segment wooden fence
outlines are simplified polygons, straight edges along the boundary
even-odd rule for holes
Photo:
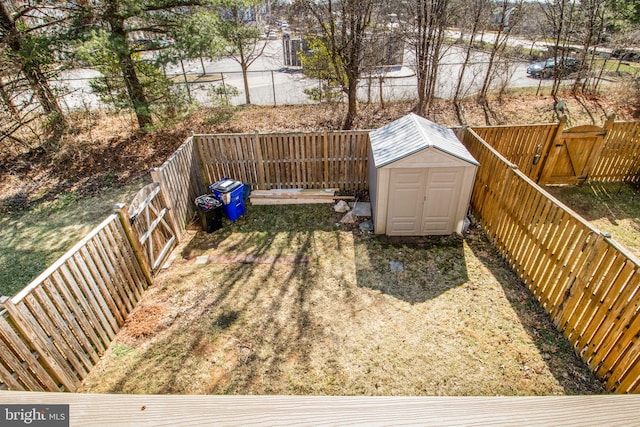
[[[497,151],[511,162],[517,164],[521,171],[535,181],[537,181],[541,173],[541,168],[544,164],[545,156],[559,128],[559,124],[542,124],[537,125],[473,127],[473,131],[481,138],[488,143]]]
[[[127,237],[128,218],[121,218],[119,214],[112,214],[101,224],[18,294],[4,303],[0,316],[0,381],[6,387],[13,390],[74,391],[105,351],[142,295],[144,289],[151,284],[151,277],[140,266],[138,256]]]
[[[369,138],[367,130],[366,131],[325,132],[256,134],[207,135],[193,135],[197,147],[203,168],[204,181],[209,184],[225,177],[237,179],[260,189],[285,188],[338,188],[349,191],[367,189],[368,175]]]
[[[590,180],[602,182],[640,182],[640,122],[614,122],[612,127],[604,138],[603,142],[604,146],[602,151],[591,175]]]
[[[523,281],[545,309],[554,322],[597,376],[603,380],[610,391],[640,393],[640,262],[626,250],[547,193],[472,130],[468,130],[464,135],[464,143],[481,165],[477,173],[471,204],[484,229]]]
[[[228,175],[261,188],[314,187],[323,186],[355,191],[367,187],[368,132],[328,132],[295,134],[194,136],[186,141],[162,166],[150,172],[155,183],[140,197],[141,203],[131,211],[134,216],[149,208],[144,221],[134,223],[124,205],[16,296],[3,303],[0,315],[0,386],[16,390],[73,391],[96,363],[152,281],[151,275],[196,213],[194,199],[208,190],[206,185]],[[481,163],[471,202],[485,229],[558,326],[611,391],[640,392],[640,318],[638,299],[640,275],[638,260],[539,188],[525,175],[470,129],[464,133],[464,142]],[[605,181],[608,173],[616,180],[636,180],[638,129],[637,124],[615,124],[607,136],[603,159],[594,169]],[[538,145],[554,139],[552,125],[480,130],[488,137],[503,142],[502,149],[511,149],[510,156],[526,159]],[[512,148],[505,141],[520,141],[521,150]],[[151,235],[159,225],[158,237]]]
[[[561,137],[565,126],[565,118],[560,123],[536,125],[473,127],[473,130],[496,150],[511,162],[517,164],[521,171],[537,183],[543,173],[543,168],[556,140]],[[638,182],[640,178],[640,122],[612,122],[602,141],[602,146],[592,152],[597,158],[593,160],[594,165],[588,177],[588,181],[609,182]]]
[[[159,183],[167,205],[172,212],[170,216],[178,240],[188,224],[194,217],[197,211],[194,201],[196,197],[208,191],[202,172],[202,166],[195,145],[194,138],[190,137],[159,167],[151,170],[151,176],[154,182]]]
[[[177,233],[171,224],[176,222],[171,211],[166,202],[158,182],[152,182],[141,189],[131,203],[130,209],[123,205],[117,207],[122,210],[122,215],[129,220],[134,235],[130,237],[131,244],[145,256],[141,257],[144,269],[153,273],[157,271],[164,260],[176,244]]]

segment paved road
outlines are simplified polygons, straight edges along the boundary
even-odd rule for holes
[[[249,69],[249,80],[251,100],[253,104],[264,105],[299,104],[312,102],[303,91],[307,88],[316,87],[318,82],[303,75],[300,69],[283,67],[282,45],[281,40],[268,40],[263,55],[254,62]],[[416,99],[416,81],[413,69],[413,58],[411,52],[406,50],[402,67],[397,67],[383,75],[375,75],[370,78],[363,78],[359,87],[358,96],[361,101],[379,101],[379,79],[383,77],[383,97],[385,101]],[[97,97],[91,93],[88,83],[89,79],[100,75],[98,71],[86,69],[64,71],[56,84],[70,91],[62,100],[67,109],[95,109],[101,105]],[[452,99],[463,59],[463,49],[453,46],[445,52],[441,62],[436,95],[441,98]],[[204,68],[208,77],[223,74],[225,84],[233,85],[240,91],[240,95],[230,99],[234,105],[245,104],[242,75],[239,64],[229,57],[214,61],[204,61]],[[550,85],[552,81],[529,78],[526,74],[528,63],[520,62],[498,70],[495,85],[505,84],[511,87],[543,86]],[[212,84],[220,84],[221,81],[200,83],[195,78],[203,73],[201,60],[184,61],[185,71],[192,82],[190,86],[193,98],[203,105],[210,105],[211,101],[207,93]],[[466,72],[462,90],[463,95],[471,95],[477,92],[481,86],[488,55],[477,51],[472,58],[472,64]],[[166,66],[167,75],[173,75],[176,82],[181,82],[182,70],[180,64]]]

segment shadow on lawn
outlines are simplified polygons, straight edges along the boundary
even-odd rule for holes
[[[374,289],[412,304],[425,302],[463,284],[468,281],[462,238],[455,235],[447,236],[402,237],[371,236],[364,241],[363,253],[358,255],[356,261],[358,286]],[[391,269],[400,265],[402,270]]]
[[[303,262],[283,267],[277,264],[228,264],[186,269],[176,278],[164,281],[160,291],[176,305],[182,307],[167,329],[156,335],[136,357],[136,361],[117,374],[119,379],[108,391],[119,393],[219,393],[230,394],[251,392],[269,394],[313,394],[314,390],[293,381],[282,381],[290,366],[295,365],[300,376],[311,370],[310,353],[313,344],[323,333],[320,323],[313,318],[321,291],[315,262]],[[233,234],[234,250],[257,256],[310,256],[314,250],[317,229],[335,229],[328,208],[310,209],[280,207],[253,207],[244,218],[212,234],[198,233],[182,252],[186,260],[203,247],[216,248]],[[278,284],[265,286],[266,282]],[[292,243],[283,246],[283,241]]]
[[[580,185],[549,187],[545,189],[587,220],[592,221],[606,217],[612,225],[617,226],[619,221],[623,219],[631,219],[636,224],[636,228],[640,229],[640,204],[636,203],[640,200],[640,195],[635,184],[613,183],[594,183],[587,183]]]
[[[230,236],[235,233],[245,233],[245,239],[237,243],[233,249],[240,250],[253,247],[256,241],[261,242],[263,248],[273,246],[273,236],[277,233],[289,233],[294,234],[303,232],[308,233],[315,231],[332,231],[336,230],[333,212],[326,204],[318,204],[314,205],[268,205],[246,206],[247,213],[236,222],[231,222],[225,219],[222,228],[210,234],[198,233],[180,254],[187,259],[197,255],[200,249],[215,249]],[[262,249],[258,248],[258,252]]]
[[[518,317],[523,328],[538,349],[550,371],[567,394],[601,394],[606,392],[602,385],[595,377],[586,364],[577,356],[568,340],[557,330],[544,310],[511,268],[506,264],[499,251],[493,246],[484,232],[480,231],[469,234],[466,241],[476,257],[486,266],[500,284],[508,300]]]
[[[502,345],[514,360],[503,361],[519,371],[517,357],[507,341],[493,339],[497,330],[478,347],[474,342],[490,326],[465,322],[483,318],[473,314],[480,302],[481,285],[470,283],[480,269],[489,269],[485,276],[494,276],[509,302],[504,304],[511,315],[511,306],[518,317],[510,316],[510,322],[519,323],[534,345],[533,356],[542,366],[546,365],[566,394],[604,393],[603,389],[512,271],[505,266],[497,250],[478,228],[464,237],[445,237],[395,238],[369,235],[352,237],[349,233],[336,232],[333,213],[326,207],[251,207],[245,217],[215,233],[198,233],[182,252],[183,258],[175,263],[148,292],[153,293],[152,303],[142,301],[132,316],[132,322],[121,331],[107,371],[100,374],[113,378],[105,392],[119,393],[202,394],[276,394],[305,395],[376,394],[378,381],[384,383],[384,369],[372,377],[364,370],[367,364],[378,367],[375,352],[386,342],[377,336],[394,312],[404,320],[406,305],[395,306],[374,292],[358,292],[358,288],[371,289],[412,304],[435,300],[449,291],[467,301],[469,314],[444,307],[441,315],[459,319],[459,327],[451,332],[451,342],[469,344],[456,350],[456,354],[469,347],[488,350],[478,355],[494,354],[493,347]],[[259,256],[308,257],[309,261],[291,265],[273,264],[220,264],[196,265],[192,258],[201,254],[221,253],[231,251]],[[140,325],[138,312],[152,312],[164,306],[165,315],[153,318],[159,327],[136,335],[134,331]],[[341,352],[346,343],[351,350],[365,346],[361,366],[346,362]],[[404,271],[390,271],[389,261],[403,263]],[[382,350],[385,368],[392,368],[396,358],[389,359]],[[467,264],[470,250],[482,265]],[[415,308],[423,324],[426,305]],[[359,330],[355,344],[352,331]],[[437,327],[438,317],[429,320]],[[488,368],[494,362],[487,358]]]

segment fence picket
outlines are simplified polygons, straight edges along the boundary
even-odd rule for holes
[[[598,343],[598,346],[589,346],[593,349],[592,360],[593,366],[600,366],[602,361],[613,358],[605,365],[612,366],[615,364],[615,360],[621,355],[617,352],[613,351],[618,345],[616,344],[627,341],[621,339],[623,335],[629,333],[633,318],[637,315],[637,308],[632,304],[627,303],[637,291],[637,271],[635,267],[626,264],[625,269],[616,282],[612,287],[613,290],[622,289],[619,295],[611,295],[605,301],[602,306],[602,310],[606,310],[607,317],[614,321],[601,323],[592,338],[592,343]],[[609,349],[609,353],[602,351],[597,351],[601,348]]]
[[[240,180],[255,187],[266,188],[313,188],[319,186],[354,191],[367,188],[368,178],[368,159],[369,143],[367,131],[349,132],[340,132],[316,132],[265,134],[211,135],[194,135],[193,140],[200,157],[205,178],[211,181],[216,170],[218,179],[224,176]]]
[[[633,338],[640,334],[640,316],[637,312],[633,320],[629,325],[629,329],[625,333],[624,339],[620,339],[616,345],[620,352],[620,356],[617,362],[613,368],[608,368],[610,361],[604,360],[601,366],[609,371],[605,373],[602,371],[597,372],[603,375],[608,375],[606,386],[609,390],[633,393],[640,393],[640,346],[634,344]],[[625,344],[624,349],[620,348]]]
[[[50,309],[51,311],[56,310],[66,323],[68,329],[67,334],[72,334],[82,348],[77,350],[80,356],[84,358],[81,353],[84,352],[92,360],[90,361],[86,360],[88,370],[94,364],[98,362],[100,357],[92,344],[89,340],[81,327],[77,322],[75,317],[50,279],[45,280],[43,283],[43,287],[47,292],[50,297],[54,308]]]
[[[557,159],[557,151],[548,149],[556,133],[563,131],[564,124],[552,124],[517,126],[473,127],[474,131],[489,144],[513,163],[517,164],[520,170],[535,181],[539,180],[541,169],[546,162],[549,168]],[[606,126],[608,130],[600,147],[596,147],[593,166],[588,179],[592,181],[619,181],[636,182],[640,180],[639,174],[640,168],[640,122],[615,122]],[[532,165],[535,154],[542,154],[536,165]],[[544,158],[545,153],[549,153],[549,158]]]
[[[542,165],[532,165],[534,156],[552,141],[559,125],[528,126],[481,128],[460,133],[464,142],[480,164],[471,201],[473,210],[492,240],[571,343],[610,390],[618,392],[640,392],[640,262],[533,183]],[[99,359],[151,283],[118,216],[112,215],[9,302],[0,316],[0,380],[10,389],[47,390],[73,390]],[[294,134],[196,135],[186,141],[151,177],[159,183],[166,200],[153,200],[148,211],[155,215],[159,235],[149,234],[149,243],[160,245],[172,228],[179,236],[197,211],[192,199],[206,191],[208,183],[228,175],[260,188],[331,187],[352,191],[367,188],[369,147],[367,131],[353,132],[310,132]],[[591,179],[637,182],[640,163],[640,125],[636,123],[613,123],[603,142],[599,160],[594,163]],[[152,217],[137,232],[144,236]],[[492,140],[496,146],[491,148],[478,134]],[[520,170],[511,162],[522,163]]]
[[[13,372],[8,370],[3,364],[0,364],[0,380],[11,390],[24,390],[24,388],[17,379],[18,375]],[[6,353],[2,350],[5,350],[4,345],[0,343],[0,356],[4,359]],[[34,387],[39,388],[39,384]]]
[[[48,325],[50,326],[46,329],[56,345],[66,356],[66,357],[72,364],[80,378],[84,378],[94,364],[92,362],[73,334],[68,324],[62,317],[42,287],[34,289],[33,293],[24,299],[25,303],[41,325]]]
[[[599,231],[543,190],[492,147],[485,142],[471,129],[462,136],[464,143],[481,165],[478,171],[471,201],[472,209],[493,241],[563,333],[598,376],[605,381],[610,390],[618,392],[637,392],[640,387],[640,306],[639,262],[625,251],[602,237]],[[502,152],[508,156],[521,157],[532,154],[532,143],[548,139],[550,134],[541,132],[534,138],[526,134],[527,129],[520,128],[509,134],[507,128],[494,132],[481,128],[480,133],[501,139],[498,145],[510,138],[520,140],[524,148],[523,154],[505,145]]]
[[[28,337],[31,344],[46,364],[52,377],[56,378],[63,385],[67,391],[75,391],[79,382],[78,379],[69,368],[64,357],[51,342],[47,334],[42,327],[23,304],[16,305],[9,301],[4,305],[10,316],[15,320],[15,324],[21,335]]]
[[[24,342],[16,333],[9,324],[6,317],[6,312],[4,309],[0,314],[0,356],[3,362],[8,366],[10,370],[6,369],[1,363],[3,370],[1,376],[2,381],[12,390],[21,390],[25,389],[33,391],[44,391],[45,389],[57,389],[56,383],[52,380],[50,376],[39,364],[31,352],[26,346]],[[40,382],[44,383],[44,388]]]

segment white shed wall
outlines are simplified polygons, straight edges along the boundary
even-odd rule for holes
[[[371,206],[372,218],[375,225],[376,223],[376,210],[378,190],[378,175],[376,167],[370,167],[368,172],[369,176],[369,183],[368,187],[369,195]],[[369,165],[373,165],[374,161],[372,153],[370,149],[369,156]]]
[[[375,189],[371,198],[376,234],[401,235],[445,235],[454,232],[462,232],[464,221],[469,203],[477,166],[435,149],[429,148],[378,169],[372,168],[371,182],[375,182]]]

